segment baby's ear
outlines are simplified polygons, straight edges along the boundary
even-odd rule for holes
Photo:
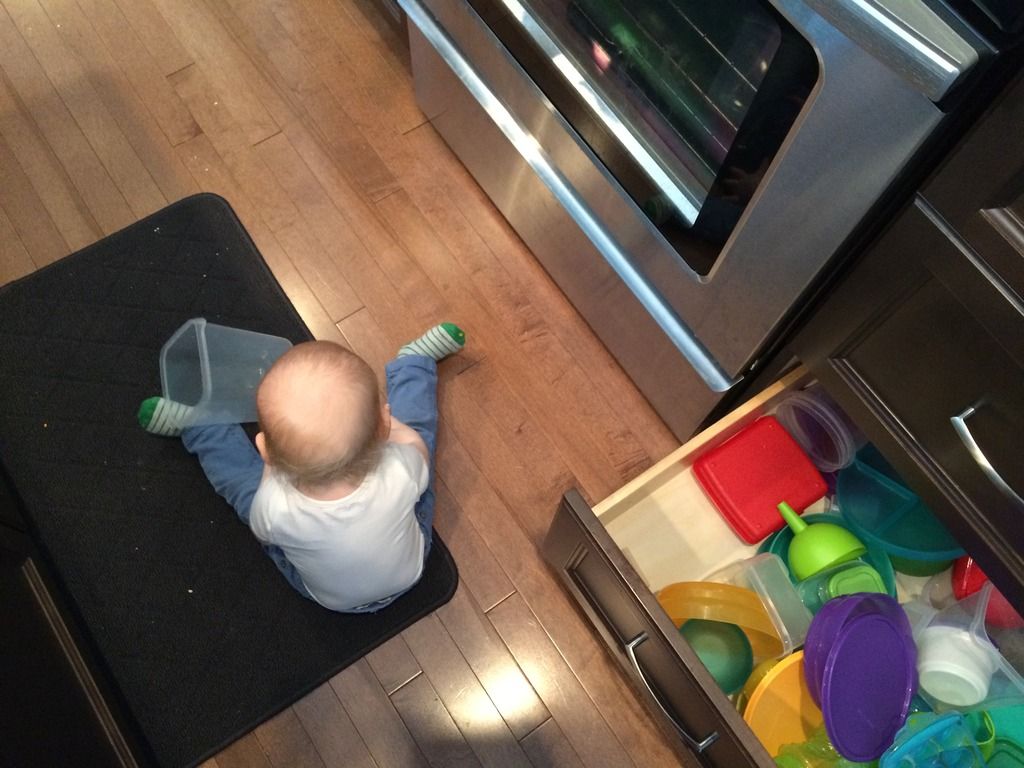
[[[263,432],[259,432],[255,437],[255,445],[259,454],[263,460],[265,464],[269,465],[270,463],[269,456],[266,447],[265,437]]]

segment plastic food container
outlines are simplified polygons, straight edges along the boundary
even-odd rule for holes
[[[858,559],[859,561],[873,568],[880,576],[885,587],[885,592],[891,596],[896,597],[896,581],[892,563],[886,552],[876,544],[864,542],[868,551]],[[769,552],[781,557],[788,570],[788,553],[789,545],[793,537],[793,532],[786,526],[767,539],[759,546],[759,552]],[[820,522],[827,522],[851,529],[852,527],[844,518],[833,514],[806,514],[801,517],[808,525]],[[790,568],[790,577],[793,582],[797,581]]]
[[[854,463],[840,472],[837,481],[837,499],[841,514],[862,541],[883,550],[890,556],[895,570],[914,576],[932,575],[946,569],[956,557],[963,555],[964,551],[948,531],[919,498],[894,478],[894,473],[875,451],[865,449]]]
[[[875,569],[859,561],[853,561],[831,568],[797,584],[797,591],[801,600],[812,614],[817,613],[826,602],[840,596],[862,593],[887,594],[885,582]]]
[[[828,396],[820,386],[815,385],[805,390],[796,392],[781,403],[774,412],[776,418],[801,447],[817,468],[824,473],[834,472],[851,464],[855,458],[857,450],[865,444],[865,438],[837,404]]]
[[[781,644],[780,655],[787,654],[804,642],[811,620],[811,615],[800,599],[780,558],[771,554],[761,554],[730,564],[708,576],[708,581],[729,584],[753,591],[758,597],[769,617]]]
[[[753,670],[752,648],[744,632],[735,624],[698,619],[693,619],[683,623],[679,630],[719,686],[730,695],[741,689]]]
[[[275,360],[292,346],[288,340],[280,337],[212,324],[201,318],[194,318],[182,325],[163,346],[159,357],[163,397],[193,406],[191,425],[252,422],[256,420],[255,394],[259,383]]]
[[[823,723],[822,713],[811,697],[803,675],[803,652],[797,652],[785,658],[769,670],[752,694],[743,713],[743,718],[771,755],[777,754],[783,745],[807,741]]]
[[[746,634],[755,659],[776,657],[784,653],[784,646],[772,620],[758,595],[751,590],[730,584],[707,582],[677,582],[657,592],[657,599],[677,628],[691,619],[701,619],[735,624]]]
[[[965,556],[956,560],[951,573],[953,595],[959,600],[978,592],[989,580],[971,557]],[[1002,629],[1017,629],[1024,628],[1024,619],[1001,593],[994,586],[990,595],[985,619],[987,624]]]
[[[988,583],[980,592],[939,611],[919,602],[907,606],[914,618],[914,638],[919,650],[918,666],[921,694],[936,711],[955,709],[962,711],[1024,704],[1024,680],[1003,657],[989,638],[984,619],[992,586]]]
[[[779,502],[786,501],[799,512],[825,495],[827,487],[823,478],[800,447],[774,417],[768,416],[756,420],[728,440],[697,458],[692,469],[701,486],[734,532],[748,544],[756,544],[784,525],[775,507]]]
[[[952,712],[941,715],[925,713],[910,716],[905,726],[897,735],[893,744],[882,756],[879,762],[879,768],[945,768],[949,766],[980,767],[986,765],[971,730],[961,714]]]

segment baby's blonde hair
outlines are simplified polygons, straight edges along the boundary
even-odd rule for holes
[[[336,343],[327,341],[315,341],[297,344],[275,362],[262,381],[257,393],[257,410],[269,463],[298,486],[316,487],[340,481],[358,482],[376,465],[382,442],[382,414],[379,386],[374,372],[363,359]]]

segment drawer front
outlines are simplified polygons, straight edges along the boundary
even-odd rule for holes
[[[863,279],[850,281],[839,304],[855,314],[854,300],[869,301],[881,276],[877,267],[897,268],[907,279],[898,295],[860,318],[826,358],[830,372],[820,375],[827,387],[836,378],[855,393],[898,445],[902,461],[912,460],[948,501],[936,510],[968,550],[975,554],[1003,590],[1019,599],[1024,592],[1024,537],[1019,526],[1024,512],[1024,463],[1024,370],[1013,353],[1018,348],[1005,342],[1008,330],[1020,346],[1024,341],[1019,314],[1007,304],[998,305],[1004,325],[994,329],[991,314],[978,315],[974,301],[965,303],[963,293],[977,299],[969,284],[951,279],[949,268],[970,248],[940,224],[931,208],[918,200],[879,243],[871,257],[875,267]]]
[[[678,736],[680,744],[708,768],[742,768],[746,766],[774,766],[773,761],[678,632],[581,496],[572,490],[563,499],[545,541],[544,554],[606,642],[615,657],[646,696],[649,707],[663,725]]]
[[[1019,76],[923,191],[923,196],[970,246],[975,253],[980,268],[990,279],[1004,284],[1006,291],[1019,297],[1024,295],[1024,143],[1020,139],[1024,126],[1024,76]]]

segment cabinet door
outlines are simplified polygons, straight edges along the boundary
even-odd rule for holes
[[[1024,371],[1019,356],[1024,330],[1020,309],[983,277],[955,278],[973,250],[925,200],[919,198],[876,244],[816,320],[816,328],[797,343],[798,350],[827,387],[1009,597],[1024,606],[1024,536],[1020,524],[1024,511],[1024,463]]]
[[[572,490],[563,499],[545,541],[544,554],[635,684],[647,695],[647,703],[660,722],[678,736],[679,744],[709,768],[748,768],[772,766],[774,762],[657,603],[655,599],[581,496]]]

